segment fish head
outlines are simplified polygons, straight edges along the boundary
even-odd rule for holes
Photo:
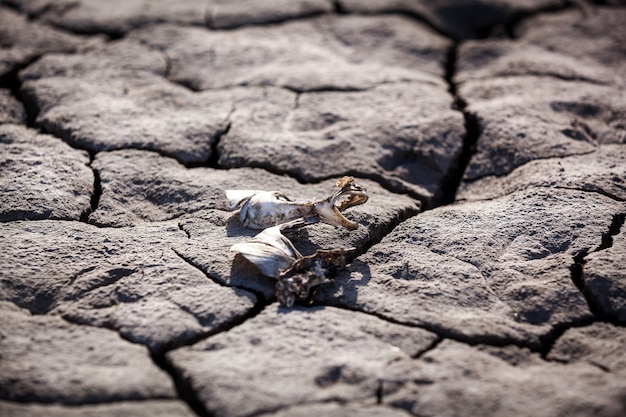
[[[337,182],[337,188],[339,189],[326,199],[315,203],[315,209],[321,221],[335,226],[347,228],[349,230],[356,230],[358,227],[358,223],[351,221],[344,216],[341,212],[351,207],[363,204],[369,199],[366,188],[355,183],[354,177],[345,176]]]

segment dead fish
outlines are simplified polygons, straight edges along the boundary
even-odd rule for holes
[[[266,229],[248,241],[232,245],[231,250],[239,253],[252,263],[266,276],[276,279],[276,295],[280,304],[289,307],[293,306],[297,299],[306,299],[313,287],[329,282],[329,277],[335,274],[337,270],[345,266],[347,261],[347,257],[355,252],[356,248],[349,248],[318,250],[311,255],[304,256],[296,249],[288,238],[281,232],[288,228],[296,228],[311,223],[304,220],[297,220],[286,224],[271,227]]]
[[[276,285],[276,295],[280,304],[289,307],[293,305],[296,299],[306,299],[313,287],[329,282],[331,277],[340,269],[346,267],[347,257],[355,252],[357,248],[351,247],[350,248],[330,249],[321,249],[308,256],[304,256],[296,261],[288,268],[282,271]]]
[[[264,230],[252,238],[244,242],[232,245],[230,250],[241,254],[258,268],[264,275],[272,278],[279,279],[281,271],[290,268],[296,260],[302,258],[301,254],[294,246],[290,240],[281,233],[281,227],[285,227],[285,225],[279,225]]]
[[[365,203],[369,197],[365,188],[355,183],[353,177],[344,177],[336,183],[338,189],[325,199],[316,201],[295,202],[283,193],[275,191],[239,190],[227,190],[226,194],[229,201],[231,210],[241,208],[239,216],[244,226],[253,229],[263,229],[301,218],[320,221],[328,224],[353,230],[358,229],[358,224],[347,219],[341,212],[348,208]]]

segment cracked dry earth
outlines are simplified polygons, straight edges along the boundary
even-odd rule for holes
[[[626,411],[626,127],[626,5],[625,1],[495,0],[258,0],[152,0],[0,0],[0,416],[334,416],[624,416]],[[228,248],[259,233],[244,228],[226,200],[225,189],[281,190],[297,200],[325,196],[342,175],[352,175],[369,190],[370,201],[345,213],[361,225],[354,233],[319,223],[302,230],[293,243],[306,255],[320,248],[357,247],[351,263],[307,300],[290,309],[278,306],[273,282]]]

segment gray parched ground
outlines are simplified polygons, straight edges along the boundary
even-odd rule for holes
[[[626,416],[626,81],[626,2],[579,0],[0,0],[0,416],[362,417],[529,416]],[[368,189],[369,201],[345,212],[360,227],[353,232],[318,223],[304,228],[292,240],[305,256],[320,248],[356,247],[349,265],[293,308],[278,306],[273,282],[229,248],[254,236],[229,209],[225,189],[278,190],[297,200],[325,197],[344,174]]]

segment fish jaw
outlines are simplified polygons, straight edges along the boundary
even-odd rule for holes
[[[358,229],[358,223],[351,221],[344,216],[341,212],[346,209],[354,206],[364,204],[369,198],[365,188],[355,183],[353,177],[344,177],[336,183],[339,190],[335,192],[330,196],[324,200],[315,203],[315,210],[322,222],[339,227],[343,227],[349,230],[354,230]]]
[[[358,223],[352,221],[343,216],[336,206],[329,201],[323,201],[316,204],[315,207],[316,213],[318,214],[320,221],[337,227],[341,227],[345,228],[349,230],[354,230],[358,229]]]

